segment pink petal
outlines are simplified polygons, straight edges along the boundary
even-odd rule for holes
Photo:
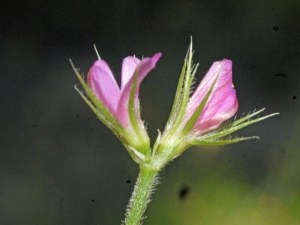
[[[151,70],[154,69],[157,62],[160,58],[163,55],[160,53],[156,53],[151,59],[150,57],[142,59],[140,64],[137,68],[138,74],[139,72],[137,79],[137,86],[139,89],[140,84],[142,81]],[[138,94],[138,91],[137,92]]]
[[[115,79],[109,67],[105,61],[103,60],[97,60],[89,71],[87,78],[87,81],[89,86],[100,101],[114,114],[116,113],[117,107],[120,97],[121,92]]]
[[[124,87],[133,75],[135,70],[137,66],[140,62],[141,61],[137,58],[130,56],[129,56],[125,58],[124,57],[122,65],[121,82],[121,89],[125,88]]]
[[[231,89],[233,90],[218,90],[223,93],[223,97],[219,94],[214,96],[209,100],[200,117],[196,123],[193,130],[202,131],[198,134],[202,134],[214,129],[218,128],[221,123],[230,118],[235,114],[238,108],[238,103],[237,99],[235,95],[235,90]]]
[[[137,72],[138,72],[137,79],[137,84],[135,98],[135,105],[136,115],[140,120],[140,116],[138,112],[138,98],[139,88],[142,81],[151,70],[155,68],[156,62],[158,61],[162,54],[161,53],[157,53],[151,58],[146,58],[142,59],[138,65],[137,65],[130,78],[126,83],[126,85],[122,88],[121,93],[121,95],[117,110],[118,114],[117,116],[120,122],[121,120],[123,125],[129,125],[130,121],[129,120],[128,107],[128,103],[132,86],[134,76],[133,75]],[[129,69],[125,71],[129,71],[133,70]],[[132,67],[134,66],[133,62],[132,64],[131,63]],[[122,76],[123,78],[123,73]]]
[[[213,82],[218,75],[217,81],[214,87],[213,91],[200,116],[194,127],[194,130],[197,131],[197,134],[202,134],[209,131],[217,128],[221,123],[230,118],[236,113],[238,106],[235,89],[233,89],[232,80],[232,62],[229,60],[221,60],[223,61],[214,62],[210,69],[205,76],[191,98],[188,105],[187,112],[187,116],[190,117],[204,97],[207,92],[213,83]]]

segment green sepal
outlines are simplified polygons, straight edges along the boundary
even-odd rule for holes
[[[161,133],[159,129],[156,131],[158,131],[158,135],[155,142],[151,153],[152,157],[155,156],[156,152],[160,142],[161,137]]]
[[[137,81],[138,69],[137,69],[134,75],[133,80],[132,86],[131,88],[129,100],[128,105],[128,111],[130,120],[132,125],[134,129],[137,134],[140,134],[139,130],[139,126],[138,121],[136,117],[134,101],[135,100],[136,86]]]
[[[135,103],[135,97],[137,86],[137,77],[139,73],[139,68],[137,68],[133,78],[132,88],[131,86],[129,101],[128,104],[128,111],[131,124],[135,132],[134,136],[135,135],[137,136],[141,143],[145,143],[144,144],[143,148],[141,148],[140,147],[139,152],[142,152],[144,155],[144,159],[146,159],[149,153],[150,143],[150,141],[147,133],[144,127],[140,127],[142,126],[140,125],[136,114]]]
[[[260,110],[252,113],[233,122],[229,124],[224,127],[219,128],[213,131],[203,135],[196,139],[192,140],[192,143],[196,145],[222,145],[236,143],[238,142],[256,138],[260,138],[256,136],[250,137],[246,137],[229,139],[225,140],[219,139],[245,127],[258,122],[265,119],[278,114],[280,113],[276,113],[272,114],[266,116],[254,119],[250,119],[254,116],[258,114],[264,110],[265,109]],[[193,134],[196,135],[198,134]]]
[[[180,76],[176,91],[173,106],[172,104],[172,109],[166,127],[167,129],[167,127],[172,125],[176,119],[179,111],[181,109],[182,99],[182,94],[183,84],[185,76],[185,70],[186,72],[187,63],[185,59],[184,62],[184,63]]]
[[[197,140],[197,139],[192,142],[193,145],[198,145],[211,146],[215,146],[231,144],[236,143],[242,141],[253,139],[259,139],[259,137],[258,136],[255,136],[251,137],[246,137],[236,138],[224,140],[220,139],[221,140],[215,139],[211,139]]]
[[[182,131],[183,136],[184,135],[188,134],[195,124],[199,118],[208,100],[212,93],[213,89],[214,88],[218,78],[221,71],[221,68],[219,72],[219,73],[216,77],[208,92],[206,94],[197,108],[187,122],[185,126]]]
[[[134,130],[139,137],[139,138],[143,140],[144,138],[144,134],[143,136],[142,132],[138,119],[136,115],[135,102],[135,97],[137,86],[137,77],[139,72],[139,68],[137,68],[133,78],[133,81],[131,89],[130,94],[128,105],[128,110],[130,121]],[[148,138],[147,134],[146,135]]]
[[[193,51],[192,47],[193,47],[192,39],[191,37],[191,42],[188,50],[180,76],[176,91],[174,102],[172,108],[165,130],[171,130],[168,135],[171,135],[175,133],[179,128],[179,127],[182,123],[184,116],[185,116],[188,103],[190,97],[191,87],[193,83],[194,77],[198,67],[198,64],[194,65],[192,59],[193,55]]]

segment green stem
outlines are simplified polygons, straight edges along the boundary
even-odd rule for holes
[[[128,206],[127,212],[126,214],[125,225],[139,225],[146,207],[149,202],[149,199],[155,185],[158,183],[156,178],[158,173],[158,172],[141,166],[140,171],[134,190]]]

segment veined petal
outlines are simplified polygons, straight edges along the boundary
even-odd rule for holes
[[[105,61],[103,60],[97,60],[91,68],[88,73],[87,80],[89,86],[98,99],[115,115],[116,113],[118,103],[120,98],[121,92],[119,87],[109,67]]]
[[[124,87],[132,77],[134,75],[134,71],[135,71],[137,67],[140,62],[141,61],[137,58],[130,56],[129,56],[125,58],[124,57],[122,65],[121,82],[121,91]]]
[[[134,78],[134,76],[137,72],[136,92],[135,97],[135,108],[137,112],[137,118],[140,119],[140,116],[138,112],[138,100],[139,88],[142,81],[151,70],[155,68],[156,62],[158,61],[162,54],[161,53],[157,53],[151,58],[146,58],[142,59],[133,72],[133,73],[130,78],[126,83],[126,84],[121,90],[121,94],[117,109],[117,117],[120,122],[124,125],[129,125],[130,123],[128,113],[128,103],[133,82]],[[131,71],[131,69],[129,69],[125,72]],[[134,63],[131,64],[134,66]],[[123,73],[122,76],[123,78]]]
[[[222,122],[232,117],[236,113],[238,106],[238,104],[235,91],[232,84],[232,62],[229,60],[221,60],[223,61],[214,62],[210,69],[206,75],[203,79],[188,103],[187,112],[187,119],[192,114],[204,97],[218,75],[216,83],[211,95],[193,129],[198,135],[200,135],[218,127]]]

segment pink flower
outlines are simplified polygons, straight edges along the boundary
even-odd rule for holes
[[[131,125],[129,114],[129,101],[135,75],[136,75],[135,105],[134,103],[136,118],[141,122],[138,105],[138,100],[139,88],[142,81],[151,70],[155,67],[156,63],[162,55],[161,53],[157,53],[151,58],[144,58],[141,60],[137,58],[129,56],[124,58],[122,66],[121,79],[121,87],[119,87],[107,63],[103,60],[97,60],[89,71],[87,78],[88,84],[94,94],[108,109],[119,122],[122,126],[127,127]]]
[[[213,84],[216,79],[216,82],[212,90],[211,94],[202,111],[199,118],[194,125],[192,131],[198,136],[218,128],[221,123],[230,118],[235,114],[238,108],[238,103],[236,95],[236,92],[233,87],[232,78],[232,61],[224,59],[220,61],[214,62],[213,64],[189,100],[187,107],[186,113],[184,119],[185,122],[188,121],[197,108],[204,98]]]
[[[103,60],[97,60],[89,71],[86,83],[71,61],[74,70],[85,91],[86,95],[75,86],[76,89],[84,100],[103,123],[112,130],[125,147],[135,162],[155,171],[159,171],[169,162],[180,155],[190,146],[214,146],[230,144],[259,137],[239,137],[223,139],[225,137],[233,133],[242,128],[278,114],[276,113],[258,118],[253,118],[265,109],[255,111],[220,128],[221,123],[231,118],[236,112],[238,108],[238,102],[232,81],[232,62],[226,59],[214,62],[209,70],[192,95],[190,95],[194,77],[199,64],[193,65],[193,50],[191,41],[184,63],[179,80],[172,109],[170,115],[163,132],[158,131],[158,136],[152,148],[150,146],[150,139],[143,123],[140,117],[139,98],[139,88],[142,81],[146,76],[156,65],[162,54],[158,53],[151,57],[140,59],[128,56],[123,61],[121,75],[121,85],[119,87],[107,63]]]

